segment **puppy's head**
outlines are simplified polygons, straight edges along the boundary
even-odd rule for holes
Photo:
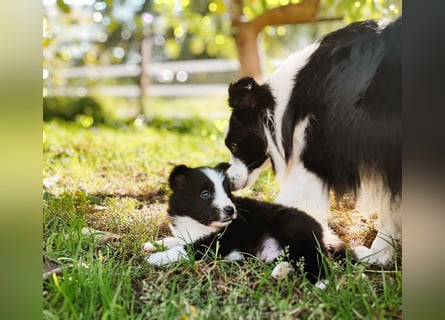
[[[226,147],[231,151],[230,167],[227,172],[232,184],[234,190],[240,189],[253,183],[265,167],[266,161],[268,159],[267,148],[267,141],[264,130],[264,123],[267,118],[266,110],[274,108],[275,101],[271,91],[267,84],[259,85],[253,78],[245,77],[230,85],[228,102],[232,110],[232,114],[230,118],[228,131],[225,140]]]
[[[236,208],[231,199],[230,186],[230,182],[222,169],[205,167],[195,168],[190,168],[184,165],[179,165],[174,168],[169,178],[170,187],[173,192],[170,198],[169,205],[169,214],[172,216],[183,216],[191,218],[201,224],[218,229],[223,228],[232,222],[237,216]]]

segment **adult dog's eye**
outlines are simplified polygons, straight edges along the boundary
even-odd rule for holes
[[[238,149],[238,145],[235,143],[231,143],[229,147],[232,153],[236,153]]]
[[[200,197],[204,199],[206,199],[210,198],[210,192],[206,190],[205,190],[201,192]]]

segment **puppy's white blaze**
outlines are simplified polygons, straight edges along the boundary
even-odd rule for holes
[[[169,264],[178,261],[182,259],[188,259],[186,249],[182,246],[178,246],[162,252],[157,252],[150,255],[146,260],[149,264],[157,266],[161,266]]]
[[[221,229],[214,226],[207,226],[189,217],[185,216],[177,216],[172,218],[173,220],[170,226],[172,233],[176,238],[180,239],[186,243],[192,243],[212,233],[219,231]]]
[[[232,184],[233,189],[238,190],[243,188],[246,186],[248,179],[248,169],[246,165],[239,159],[235,157],[231,154],[230,157],[230,166],[227,171],[227,174]]]
[[[222,173],[213,169],[208,168],[200,169],[212,182],[214,186],[215,194],[213,201],[214,206],[220,209],[220,219],[223,220],[228,217],[223,214],[223,208],[227,206],[232,206],[236,212],[231,216],[234,220],[237,214],[236,211],[235,206],[228,196],[226,192],[223,187],[223,182],[226,176]],[[221,225],[221,228],[228,224],[222,223],[225,225]],[[211,223],[218,227],[219,224]]]
[[[266,262],[270,262],[274,260],[281,254],[282,250],[277,240],[273,238],[267,238],[262,244],[260,252],[258,253],[258,257],[261,259]]]

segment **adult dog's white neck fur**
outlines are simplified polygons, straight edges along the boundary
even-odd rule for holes
[[[319,46],[319,42],[316,42],[300,51],[295,53],[287,58],[275,72],[271,76],[267,81],[271,89],[276,104],[273,117],[275,136],[277,142],[277,146],[273,140],[269,129],[265,127],[266,136],[268,143],[269,152],[273,160],[275,167],[277,180],[282,184],[288,174],[284,149],[282,143],[282,126],[283,116],[287,106],[291,92],[295,83],[295,78],[297,74],[306,64],[309,58],[312,54]],[[304,141],[302,141],[307,123],[307,120],[295,125],[300,127],[295,130],[293,143],[294,143],[293,161],[299,161],[299,157],[303,147]]]

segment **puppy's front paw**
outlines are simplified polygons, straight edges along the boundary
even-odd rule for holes
[[[150,242],[145,242],[142,247],[142,252],[143,254],[148,256],[149,255],[156,251],[156,249],[154,245]]]
[[[150,255],[150,256],[146,258],[146,261],[150,264],[156,266],[160,266],[168,264],[170,261],[166,252],[157,252]]]
[[[166,251],[153,253],[148,257],[146,259],[147,262],[152,265],[158,266],[162,266],[178,261],[182,259],[187,259],[187,253],[184,247],[182,246],[178,246],[173,248]]]

